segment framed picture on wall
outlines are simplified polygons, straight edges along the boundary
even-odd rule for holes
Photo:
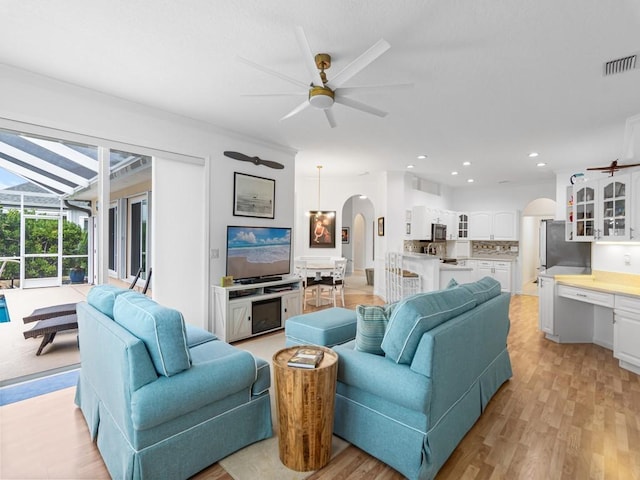
[[[377,232],[378,236],[384,236],[384,217],[379,217],[377,221]]]
[[[335,248],[335,211],[322,212],[316,211],[310,211],[309,230],[309,248]]]
[[[240,216],[266,218],[274,219],[275,205],[275,180],[236,172],[234,172],[234,191],[233,216]]]
[[[350,234],[349,227],[343,227],[341,236],[342,238],[342,244],[349,244],[349,243],[350,237],[349,239]]]

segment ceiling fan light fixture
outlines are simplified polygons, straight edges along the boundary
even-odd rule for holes
[[[309,102],[313,107],[321,109],[325,109],[329,108],[333,105],[334,101],[334,92],[327,87],[315,86],[310,89],[309,94]]]

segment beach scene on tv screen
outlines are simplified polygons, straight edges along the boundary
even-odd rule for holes
[[[273,228],[229,227],[227,235],[227,274],[232,276],[236,279],[274,275],[289,274],[291,241],[291,229]]]

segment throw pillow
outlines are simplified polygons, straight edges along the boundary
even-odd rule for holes
[[[457,316],[475,307],[476,301],[472,293],[465,289],[459,288],[452,288],[415,295],[399,301],[391,316],[381,346],[387,357],[397,363],[411,364],[419,343],[424,333],[452,318]]]
[[[358,305],[356,308],[356,316],[357,324],[355,342],[355,350],[380,355],[385,355],[381,347],[382,340],[384,336],[390,315],[395,307],[395,303],[382,306],[372,306]]]
[[[453,278],[451,278],[446,287],[446,289],[449,289],[457,287],[459,285],[457,281]]]
[[[187,337],[185,324],[181,313],[176,310],[162,306],[139,292],[129,291],[120,295],[116,299],[114,309],[114,320],[143,341],[148,351],[157,373],[168,377],[190,368],[191,360],[187,344]]]
[[[494,278],[486,276],[476,282],[460,285],[460,288],[464,288],[474,295],[476,302],[478,305],[485,302],[501,293],[501,283]]]

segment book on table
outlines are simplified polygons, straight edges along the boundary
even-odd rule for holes
[[[321,361],[323,357],[324,353],[322,350],[310,348],[299,348],[291,357],[288,362],[288,366],[292,367],[301,368],[316,368]]]

